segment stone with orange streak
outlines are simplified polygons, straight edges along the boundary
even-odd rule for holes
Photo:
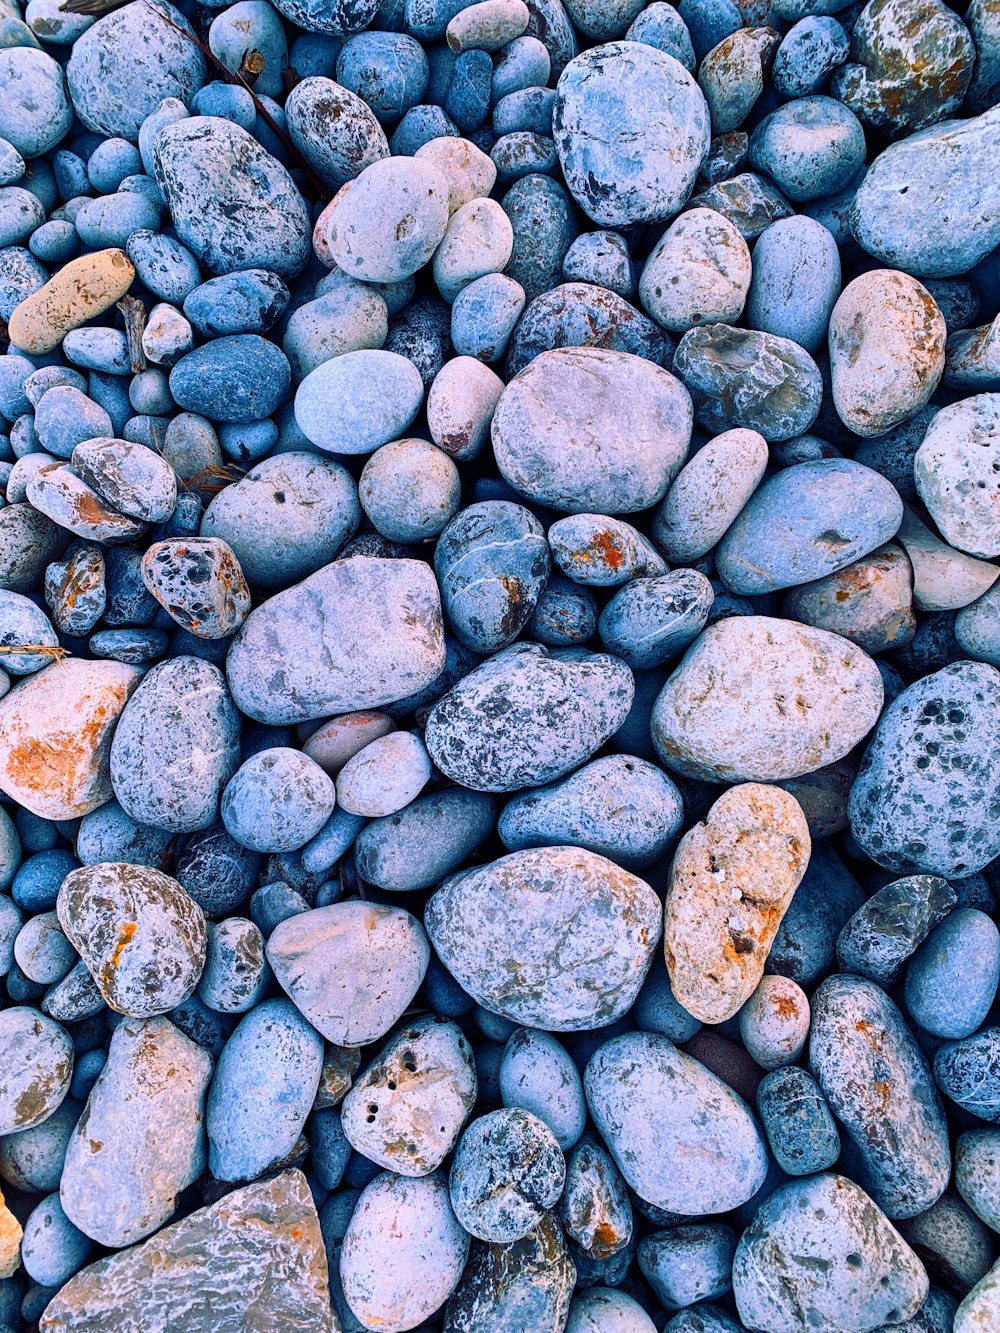
[[[230,546],[220,538],[207,537],[169,539],[154,543],[145,553],[141,566],[142,579],[149,591],[177,623],[192,634],[203,639],[226,638],[242,625],[250,610],[250,592],[240,564]]]
[[[899,546],[889,542],[845,568],[790,590],[784,601],[783,614],[800,622],[843,635],[871,654],[902,647],[912,640],[917,626],[912,604],[913,576],[909,559]]]
[[[61,527],[84,539],[100,542],[125,542],[140,537],[146,530],[145,523],[119,513],[113,509],[66,463],[54,462],[39,468],[29,479],[26,486],[26,497],[32,506]]]
[[[736,1014],[760,982],[772,941],[807,866],[811,848],[809,828],[797,800],[779,788],[753,783],[729,788],[710,809],[706,817],[682,838],[672,864],[665,913],[664,939],[665,955],[673,992],[683,1007],[703,1022],[720,1023]]]
[[[570,1153],[567,1163],[566,1182],[558,1211],[567,1235],[586,1256],[598,1260],[607,1259],[625,1249],[631,1241],[634,1225],[633,1211],[626,1184],[611,1155],[593,1134],[587,1133]]]
[[[113,796],[108,765],[112,733],[123,708],[143,675],[137,668],[114,661],[86,661],[72,658],[50,665],[15,688],[0,701],[0,789],[38,817],[54,820],[77,818],[97,809]]]

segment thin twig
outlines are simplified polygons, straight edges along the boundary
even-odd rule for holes
[[[200,50],[207,61],[214,66],[223,81],[243,87],[250,94],[257,112],[296,162],[318,200],[325,204],[331,197],[329,190],[305,161],[284,128],[279,125],[244,78],[238,73],[234,74],[211,50],[208,45],[176,23],[150,0],[145,0],[146,5],[167,24]]]
[[[0,644],[0,656],[37,655],[50,658],[54,661],[59,661],[71,655],[68,650],[61,646],[37,644],[17,645],[6,645]]]

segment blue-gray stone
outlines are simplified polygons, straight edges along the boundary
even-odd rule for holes
[[[679,569],[655,578],[636,579],[626,584],[605,607],[600,616],[598,630],[604,648],[624,661],[634,670],[651,669],[678,657],[697,636],[705,625],[714,600],[714,593],[710,582],[704,575],[693,569]]]
[[[963,1039],[978,1029],[992,1006],[1000,979],[1000,932],[989,916],[975,908],[958,907],[937,926],[920,946],[909,962],[904,989],[905,1004],[913,1021],[935,1036],[948,1039]]]
[[[881,865],[900,874],[926,873],[958,878],[975,873],[1000,854],[1000,722],[1000,672],[984,663],[960,660],[910,685],[884,712],[851,791],[849,807],[852,834],[866,854]]]
[[[178,406],[217,421],[240,423],[253,422],[270,416],[286,398],[291,383],[291,371],[287,359],[278,347],[260,335],[245,334],[215,339],[183,356],[170,371],[170,391]]]
[[[409,892],[431,888],[460,867],[493,830],[496,819],[496,803],[490,795],[454,788],[421,796],[396,814],[373,820],[361,829],[354,846],[355,865],[361,878],[386,891]]]
[[[757,241],[753,253],[753,273],[745,313],[748,327],[791,340],[814,354],[825,342],[831,312],[841,289],[841,262],[836,242],[828,229],[810,217],[799,215],[774,222]]]
[[[831,1111],[815,1079],[805,1070],[796,1066],[789,1066],[770,1071],[761,1082],[757,1091],[757,1108],[772,1153],[779,1167],[789,1175],[804,1176],[827,1170],[835,1165],[841,1153],[840,1135]]]
[[[259,752],[247,760],[232,777],[223,794],[221,812],[226,830],[242,845],[259,852],[292,851],[302,847],[318,833],[333,811],[335,795],[333,782],[314,760],[296,750],[279,746]]]
[[[912,955],[931,930],[945,919],[957,902],[956,890],[943,878],[933,875],[912,875],[885,885],[864,902],[845,923],[837,939],[837,958],[840,971],[861,974],[886,989],[895,982],[908,958]]]
[[[980,1119],[995,1124],[1000,1124],[1000,1028],[989,1026],[962,1040],[943,1044],[934,1055],[934,1076],[938,1087],[951,1100]]]

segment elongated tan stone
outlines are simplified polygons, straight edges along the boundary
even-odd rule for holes
[[[665,956],[674,995],[687,1011],[705,1023],[720,1023],[737,1013],[759,984],[773,939],[808,864],[811,847],[809,829],[800,805],[790,794],[776,787],[748,782],[728,789],[712,806],[705,818],[681,839],[672,866],[666,903],[664,936]]]
[[[55,820],[79,818],[103,804],[113,796],[109,768],[111,736],[119,716],[142,674],[137,668],[117,662],[71,659],[51,665],[24,681],[0,701],[0,790],[38,816]]]
[[[46,353],[60,344],[66,333],[103,313],[126,294],[135,276],[134,268],[124,252],[116,247],[81,256],[67,263],[42,287],[24,300],[13,310],[9,323],[9,337],[14,348],[33,353]]]
[[[5,1203],[3,1195],[0,1191],[0,1279],[12,1276],[20,1266],[20,1244],[23,1233],[21,1225]]]

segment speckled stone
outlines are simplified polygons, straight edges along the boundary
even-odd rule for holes
[[[554,1136],[546,1124],[535,1115],[519,1107],[505,1107],[471,1121],[455,1149],[449,1175],[449,1192],[455,1213],[464,1230],[481,1240],[507,1244],[524,1238],[541,1222],[547,1210],[559,1200],[565,1180],[565,1159]]]
[[[792,589],[784,599],[783,612],[787,617],[846,637],[869,653],[877,653],[893,647],[901,647],[912,640],[916,625],[912,604],[912,570],[908,558],[899,546],[887,544],[838,571]]]
[[[1000,393],[977,394],[937,411],[914,458],[914,475],[918,492],[941,533],[952,546],[976,556],[992,558],[1000,554],[1000,541],[996,519],[997,468],[1000,464]]]
[[[67,332],[100,315],[126,294],[136,272],[121,249],[111,248],[84,255],[69,261],[40,288],[19,304],[9,321],[9,334],[13,347],[32,353],[45,353],[58,346]]]
[[[583,1081],[591,1115],[629,1185],[647,1203],[691,1218],[729,1211],[750,1199],[764,1181],[767,1168],[766,1148],[755,1121],[742,1099],[697,1061],[677,1050],[665,1037],[648,1033],[630,1033],[614,1038],[599,1047],[587,1065]]]
[[[376,707],[407,696],[429,685],[444,667],[445,653],[439,594],[430,568],[420,561],[359,556],[327,565],[301,583],[276,595],[252,612],[235,638],[227,660],[227,677],[236,702],[242,713],[270,725],[302,721],[351,710]]]
[[[944,879],[934,875],[912,875],[885,885],[869,898],[847,921],[837,939],[837,957],[840,971],[864,976],[887,989],[897,980],[905,963],[934,927],[944,920],[957,902],[956,890]]]
[[[830,318],[829,339],[833,400],[840,418],[854,433],[866,437],[882,434],[909,418],[926,404],[944,373],[947,330],[942,314],[927,289],[909,275],[884,268],[861,274],[845,287],[834,307]]]
[[[725,534],[750,499],[763,477],[769,458],[766,440],[758,431],[737,428],[718,435],[696,452],[680,471],[654,516],[653,536],[667,559],[683,564],[705,555]]]
[[[756,1096],[757,1108],[774,1158],[781,1170],[789,1175],[802,1176],[831,1168],[840,1157],[841,1143],[836,1123],[817,1083],[807,1071],[796,1065],[787,1065],[771,1072],[760,1082]]]
[[[561,348],[540,354],[507,386],[500,398],[492,423],[493,450],[501,473],[516,490],[534,502],[568,512],[627,513],[656,504],[685,459],[691,432],[691,403],[683,386],[670,373],[635,355],[592,348]]]
[[[311,227],[307,207],[286,169],[240,126],[217,117],[198,116],[174,122],[163,129],[155,142],[155,176],[167,202],[179,238],[211,274],[225,274],[244,269],[265,268],[284,278],[295,276],[305,265],[311,250]]]
[[[201,909],[174,879],[153,868],[116,863],[103,863],[78,869],[67,876],[58,892],[57,909],[62,930],[85,962],[107,1004],[117,1012],[133,1018],[146,1018],[169,1012],[193,993],[204,966],[206,947],[205,919]]]
[[[691,328],[681,340],[672,366],[693,398],[695,419],[709,431],[720,432],[736,426],[759,431],[768,442],[779,442],[807,432],[819,412],[822,394],[822,379],[814,361],[804,349],[789,339],[753,330],[738,329],[720,322]]]
[[[475,1333],[486,1328],[499,1330],[531,1327],[534,1333],[564,1333],[577,1273],[555,1214],[547,1213],[537,1227],[522,1239],[511,1244],[473,1243],[463,1277],[446,1307],[443,1328],[446,1333]]]
[[[603,514],[579,513],[556,521],[548,530],[547,538],[554,562],[573,582],[590,587],[616,587],[634,578],[654,577],[668,572],[667,564],[651,542],[629,523]]]
[[[421,1017],[395,1035],[359,1076],[343,1101],[341,1112],[344,1133],[354,1149],[379,1166],[406,1176],[427,1176],[438,1168],[453,1147],[476,1101],[477,1079],[471,1047],[456,1025],[435,1014]]]
[[[557,783],[517,795],[504,807],[497,831],[505,846],[512,851],[548,845],[571,844],[605,856],[631,871],[658,861],[680,832],[683,820],[682,796],[668,777],[657,766],[631,755],[611,755],[596,759]]]
[[[405,1011],[423,980],[430,954],[427,938],[419,922],[403,909],[347,900],[284,919],[271,933],[266,955],[280,985],[311,1024],[329,1040],[341,1045],[362,1045],[382,1038]]]
[[[134,1244],[158,1230],[174,1212],[177,1195],[200,1175],[205,1166],[204,1099],[213,1068],[210,1054],[179,1031],[166,1017],[125,1020],[113,1032],[107,1059],[68,1144],[60,1191],[62,1204],[70,1221],[99,1244],[117,1248]]]
[[[813,995],[809,1065],[846,1136],[844,1163],[886,1214],[893,1219],[911,1217],[929,1207],[945,1189],[949,1179],[951,1160],[944,1112],[926,1060],[894,1003],[880,988],[866,978],[844,975],[829,977]]]
[[[833,75],[832,92],[869,125],[894,136],[911,134],[956,114],[971,80],[977,51],[966,25],[940,0],[877,0],[864,8],[853,28],[849,61]]]
[[[243,846],[259,852],[293,851],[305,845],[318,833],[332,813],[335,805],[335,792],[332,780],[311,758],[289,747],[272,747],[248,757],[230,780],[222,796],[221,815],[228,832]]]
[[[295,1147],[315,1099],[323,1063],[323,1043],[320,1036],[288,999],[267,999],[243,1018],[219,1055],[207,1101],[205,1122],[208,1138],[208,1166],[216,1180],[239,1181],[257,1178],[286,1159]]]
[[[928,1278],[918,1258],[865,1192],[843,1175],[825,1174],[784,1184],[763,1203],[737,1247],[732,1274],[739,1316],[748,1326],[776,1330],[807,1328],[833,1333],[837,1330],[868,1330],[908,1319],[916,1314],[927,1296]]]
[[[298,1171],[290,1171],[232,1192],[209,1207],[198,1210],[136,1247],[104,1258],[75,1275],[49,1302],[40,1322],[46,1333],[104,1333],[110,1327],[137,1333],[136,1312],[141,1311],[143,1333],[198,1333],[204,1324],[204,1302],[210,1303],[215,1333],[244,1333],[262,1309],[288,1333],[336,1333],[337,1323],[330,1308],[327,1261],[316,1211],[305,1177]]]
[[[240,720],[220,669],[192,656],[180,656],[150,669],[123,712],[111,743],[110,770],[114,793],[127,815],[140,824],[174,832],[185,832],[209,827],[218,816],[221,791],[239,765]]]
[[[412,276],[429,261],[444,238],[449,221],[447,180],[428,159],[395,156],[372,162],[353,180],[341,187],[328,213],[327,244],[331,257],[350,277],[375,282],[395,282]]]
[[[553,135],[568,188],[584,212],[601,226],[619,227],[639,222],[665,221],[679,211],[690,195],[699,167],[710,146],[710,120],[704,96],[689,73],[674,57],[640,43],[615,41],[590,49],[569,62],[559,78],[553,118]],[[660,109],[656,119],[648,115],[650,105]]]
[[[742,313],[751,282],[750,250],[732,221],[711,209],[695,208],[685,212],[674,221],[657,243],[647,259],[639,281],[639,296],[646,311],[667,330],[682,333],[698,324],[736,321]]]
[[[438,1173],[418,1179],[408,1179],[386,1172],[376,1177],[362,1192],[347,1227],[340,1253],[340,1276],[346,1301],[362,1328],[392,1331],[410,1329],[440,1309],[459,1283],[469,1251],[470,1239],[454,1217],[444,1176]]]
[[[355,177],[370,164],[390,155],[385,133],[368,104],[354,92],[329,78],[313,76],[302,79],[289,93],[284,107],[290,138],[313,170],[328,186],[337,187]]]
[[[733,1016],[748,1001],[760,981],[772,941],[808,863],[811,843],[807,824],[797,801],[779,788],[746,783],[729,789],[680,841],[672,863],[665,911],[664,948],[673,993],[686,1010],[702,1022],[719,1023]]]
[[[651,724],[654,744],[665,766],[686,776],[713,781],[771,781],[800,776],[825,766],[846,755],[876,724],[882,705],[884,689],[875,663],[845,638],[788,621],[759,616],[735,616],[717,622],[702,633],[668,681],[654,705]]]
[[[961,1040],[942,1044],[934,1055],[934,1077],[939,1088],[949,1099],[982,1120],[995,1124],[1000,1123],[1000,1028],[987,1026],[977,1033]]]
[[[565,282],[535,296],[518,322],[511,339],[505,365],[509,380],[543,352],[559,348],[594,348],[635,355],[656,364],[668,364],[672,348],[670,340],[659,326],[614,292],[589,282]]]
[[[701,63],[698,80],[708,102],[713,130],[717,134],[732,132],[742,124],[762,93],[766,77],[780,40],[779,33],[770,27],[742,26],[725,36],[707,52]],[[768,15],[765,9],[752,17],[760,21]]]
[[[13,1006],[0,1011],[0,1133],[6,1135],[26,1131],[47,1120],[62,1104],[69,1090],[74,1062],[73,1042],[65,1029],[35,1009],[24,1006]]]
[[[741,595],[756,595],[808,582],[836,572],[879,547],[897,533],[903,514],[903,505],[891,484],[874,471],[848,459],[828,458],[793,465],[778,472],[756,492],[724,536],[717,553],[718,573],[730,590]]]
[[[512,1021],[553,1031],[574,1031],[612,1023],[629,1010],[650,966],[661,928],[659,901],[648,884],[592,852],[565,846],[519,851],[445,881],[427,904],[424,923],[439,958],[476,1002]]]
[[[103,805],[113,795],[109,760],[113,729],[141,677],[139,669],[112,661],[89,661],[73,658],[52,664],[27,679],[0,699],[0,788],[30,812],[48,820],[81,817]]]
[[[32,591],[42,581],[47,565],[60,556],[65,549],[67,539],[65,531],[29,503],[12,503],[0,508],[0,587],[23,593]]]
[[[953,1333],[987,1333],[1000,1319],[1000,1263],[998,1263],[982,1278],[963,1300],[955,1314],[953,1328]]]
[[[516,644],[472,671],[434,706],[427,720],[425,738],[432,761],[451,779],[476,790],[511,791],[537,786],[561,777],[593,755],[622,725],[632,704],[634,685],[630,669],[611,655],[587,655],[579,661],[552,656],[543,646]]]
[[[620,590],[604,608],[598,620],[598,631],[603,647],[635,670],[652,669],[678,657],[698,635],[708,619],[714,600],[714,591],[708,578],[697,570],[679,569],[658,577],[632,581]]]
[[[920,277],[946,277],[965,273],[1000,243],[1000,179],[995,169],[995,144],[1000,108],[994,107],[980,116],[932,126],[891,145],[874,159],[855,196],[849,218],[852,234],[866,251],[887,264]]]
[[[612,1157],[595,1136],[588,1132],[568,1156],[566,1182],[560,1203],[559,1212],[568,1237],[582,1254],[597,1260],[607,1259],[627,1249],[633,1234],[633,1212],[626,1184]]]
[[[998,744],[996,713],[1000,700],[1000,674],[988,664],[959,661],[919,680],[896,699],[883,714],[850,796],[851,831],[867,855],[881,865],[902,874],[927,873],[956,878],[975,873],[1000,853],[1000,833],[995,816],[1000,812],[1000,778],[995,759]]]
[[[574,1297],[565,1333],[655,1333],[656,1326],[641,1305],[625,1292],[609,1287],[597,1287],[579,1291]]]
[[[85,441],[75,446],[72,455],[72,465],[86,483],[119,512],[140,520],[156,523],[165,521],[173,513],[177,499],[177,481],[173,470],[163,457],[141,445],[118,439],[98,438]]]

